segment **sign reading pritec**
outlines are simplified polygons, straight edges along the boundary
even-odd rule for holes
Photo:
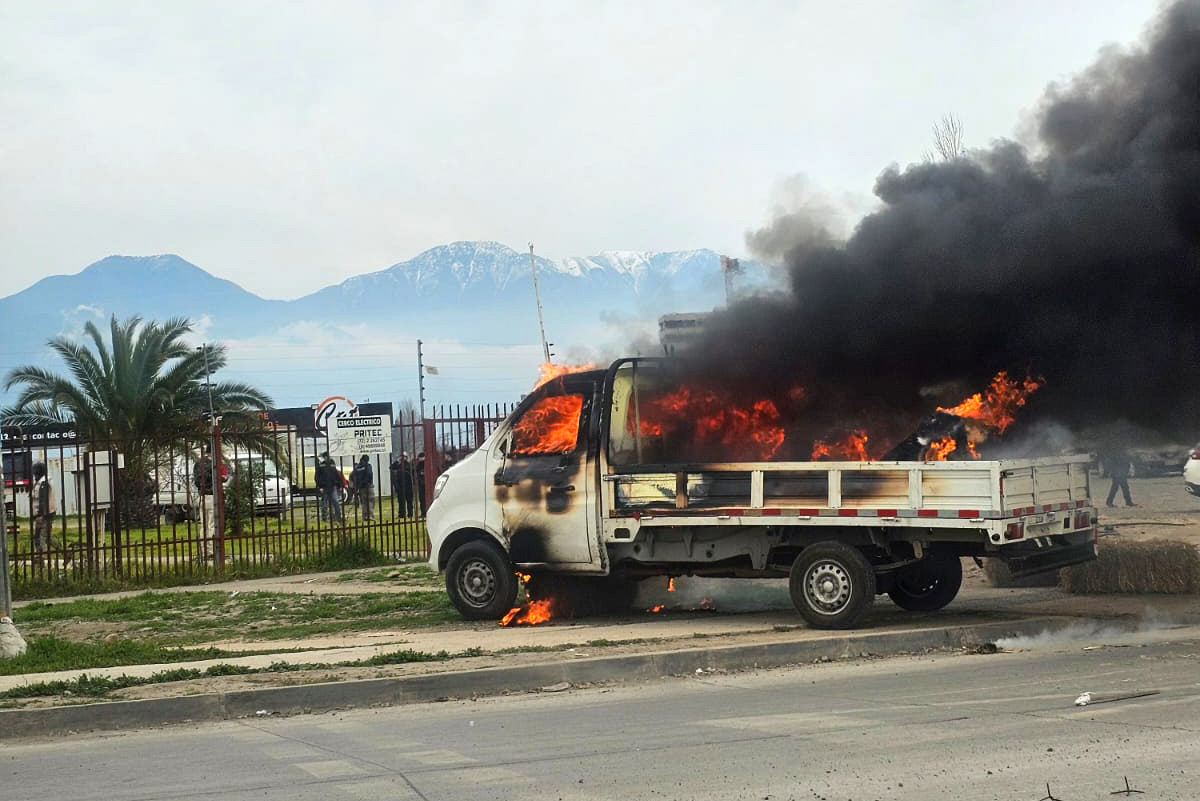
[[[328,436],[330,457],[353,457],[361,455],[385,455],[391,452],[391,415],[349,415],[329,419]]]

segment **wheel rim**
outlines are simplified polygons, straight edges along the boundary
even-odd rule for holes
[[[492,566],[482,559],[471,559],[462,566],[458,575],[458,587],[462,598],[471,605],[477,607],[484,607],[495,597],[497,589],[497,578]]]
[[[848,572],[841,564],[828,560],[815,563],[809,567],[805,577],[805,595],[809,606],[813,611],[823,615],[836,615],[848,607],[853,594],[853,584]]]

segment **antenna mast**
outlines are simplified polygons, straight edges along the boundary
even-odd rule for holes
[[[540,301],[540,296],[536,264],[534,254],[534,245],[530,241],[529,248],[530,260],[538,319],[539,327],[545,362],[550,363],[550,352],[545,332],[542,305]]]

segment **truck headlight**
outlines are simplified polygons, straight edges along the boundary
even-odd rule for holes
[[[433,491],[433,500],[437,499],[449,480],[449,475],[444,473],[436,479]]]

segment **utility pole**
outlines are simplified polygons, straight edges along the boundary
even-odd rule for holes
[[[425,374],[423,361],[422,340],[418,339],[417,344],[418,371],[419,377],[419,402],[421,419],[424,420],[425,416],[425,387],[424,380]]]
[[[208,400],[210,429],[210,447],[211,485],[213,501],[212,528],[215,542],[210,544],[214,549],[214,560],[219,570],[224,570],[223,488],[220,482],[219,466],[221,459],[221,446],[219,428],[213,404],[211,374],[208,356],[209,346],[203,342],[199,349],[203,356]]]
[[[550,363],[551,357],[545,331],[542,305],[540,301],[540,297],[536,263],[534,255],[534,245],[530,241],[529,248],[530,260],[538,319],[541,341],[543,348],[545,363]]]
[[[724,274],[726,307],[730,305],[733,294],[733,281],[734,275],[740,273],[740,264],[738,259],[725,256],[721,256],[720,259],[721,268]]]
[[[216,488],[218,484],[219,471],[218,467],[220,455],[214,450],[218,445],[217,424],[215,416],[212,395],[211,373],[209,365],[207,344],[203,343],[199,348],[203,356],[206,379],[205,383],[207,391],[209,412],[210,433],[211,479],[214,495],[216,499]]]

